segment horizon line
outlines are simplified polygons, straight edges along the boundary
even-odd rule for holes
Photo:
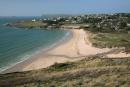
[[[5,15],[0,15],[0,17],[40,17],[44,15],[52,16],[50,15],[54,16],[52,15],[87,15],[100,14],[114,14],[127,13],[125,14],[129,13],[130,13],[130,12],[107,12],[109,13],[105,12],[101,12],[97,13],[78,13],[80,14],[76,13],[78,14],[74,13],[76,14],[72,13],[47,13],[39,15],[31,15],[33,16],[29,15],[31,16],[27,15],[20,15],[22,16],[18,15],[13,16],[15,15],[7,15],[9,16]]]

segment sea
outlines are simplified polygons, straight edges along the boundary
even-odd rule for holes
[[[0,72],[1,72],[19,63],[24,61],[41,52],[41,51],[49,49],[57,44],[63,40],[68,37],[70,32],[69,32],[65,30],[56,29],[50,30],[42,29],[44,30],[33,28],[35,29],[22,29],[18,28],[10,27],[5,26],[6,23],[19,22],[17,21],[30,20],[34,18],[35,17],[0,17]]]

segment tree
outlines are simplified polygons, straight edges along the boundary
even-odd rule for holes
[[[127,27],[127,23],[125,22],[120,22],[119,24],[119,28],[122,29],[126,27]]]

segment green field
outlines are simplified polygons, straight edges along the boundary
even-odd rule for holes
[[[47,24],[40,21],[33,22],[31,21],[27,21],[23,22],[15,23],[12,25],[19,28],[40,28],[41,26],[41,28],[46,26]]]

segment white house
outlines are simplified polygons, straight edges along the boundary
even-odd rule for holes
[[[36,20],[37,19],[33,19],[32,22],[35,22]]]

